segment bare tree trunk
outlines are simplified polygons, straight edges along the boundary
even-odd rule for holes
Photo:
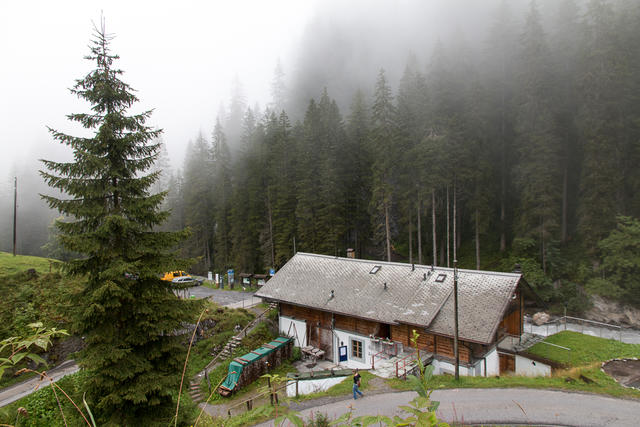
[[[355,241],[354,246],[354,250],[357,252],[354,254],[356,258],[361,258],[362,256],[361,254],[362,252],[358,245],[358,232],[357,227],[354,231],[354,239]]]
[[[391,255],[390,234],[389,213],[389,207],[387,203],[385,203],[385,221],[386,241],[387,257],[387,261],[391,261]]]
[[[211,268],[211,261],[209,245],[207,241],[205,239],[205,261],[207,270],[210,270]]]
[[[413,265],[413,256],[412,237],[412,224],[411,211],[411,207],[409,210],[409,231],[408,229],[409,235],[409,263]]]
[[[447,267],[450,267],[450,209],[449,191],[449,187],[447,184],[446,189],[446,257]]]
[[[456,182],[454,177],[453,201],[453,259],[455,263],[457,259],[457,249],[458,241],[457,243],[456,225],[457,221],[456,208]]]
[[[506,102],[504,97],[506,97],[504,83],[501,87],[501,135],[501,186],[500,209],[500,252],[506,252],[506,207],[507,161],[505,127]],[[502,75],[505,82],[507,78],[505,61],[503,55],[502,66]]]
[[[433,257],[433,266],[437,266],[437,246],[436,225],[436,220],[435,197],[435,191],[436,190],[432,189],[432,235]]]
[[[421,223],[421,209],[422,201],[420,200],[418,204],[417,230],[418,236],[417,240],[418,248],[418,263],[422,265],[422,244]]]
[[[267,193],[267,200],[266,198],[267,204],[268,223],[269,229],[269,238],[271,253],[271,267],[275,267],[275,250],[274,243],[273,230],[272,213],[269,195]]]
[[[546,275],[546,260],[545,239],[545,228],[544,217],[541,217],[541,251],[542,265],[543,271]]]
[[[480,271],[480,244],[479,223],[479,215],[478,208],[476,208],[475,213],[475,239],[476,261],[476,269]]]
[[[563,175],[563,187],[562,210],[561,238],[561,243],[566,243],[568,235],[567,225],[568,209],[568,167],[565,160]]]
[[[506,251],[506,230],[505,232],[506,227],[505,220],[506,220],[504,195],[501,197],[500,226],[501,230],[500,231],[500,252]],[[502,191],[504,193],[506,192],[503,189]]]

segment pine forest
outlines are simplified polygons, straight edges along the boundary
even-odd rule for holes
[[[463,40],[436,43],[427,58],[411,53],[397,82],[392,82],[384,68],[368,70],[374,85],[333,92],[309,79],[299,78],[289,87],[280,63],[273,76],[272,103],[263,108],[248,106],[240,82],[236,82],[229,107],[220,111],[211,135],[201,134],[189,143],[183,167],[167,170],[168,158],[160,161],[168,194],[166,206],[172,213],[165,229],[190,228],[192,236],[181,245],[185,256],[198,257],[197,271],[224,271],[229,268],[253,274],[282,266],[296,251],[345,256],[347,248],[353,248],[357,257],[452,267],[454,258],[462,268],[509,270],[518,262],[543,300],[562,301],[572,310],[584,309],[587,290],[639,303],[640,288],[631,280],[611,277],[606,271],[622,264],[604,243],[618,227],[619,238],[637,246],[629,229],[638,228],[640,213],[640,94],[640,8],[636,2],[590,1],[580,5],[568,0],[556,3],[554,16],[542,16],[535,1],[523,9],[523,16],[516,16],[505,1],[495,12],[479,53],[470,51]]]

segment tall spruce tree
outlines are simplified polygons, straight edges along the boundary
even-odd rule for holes
[[[169,214],[158,210],[165,193],[149,194],[159,172],[145,174],[159,155],[160,144],[152,141],[162,132],[145,125],[152,111],[131,115],[127,112],[138,100],[130,86],[120,79],[121,71],[113,66],[117,56],[110,52],[112,36],[106,34],[104,23],[96,30],[87,59],[95,62],[95,69],[77,82],[70,91],[91,105],[90,113],[70,114],[68,118],[94,134],[88,137],[77,137],[50,129],[54,139],[73,148],[75,162],[65,163],[43,160],[46,171],[40,171],[48,185],[63,192],[67,197],[42,196],[50,206],[74,220],[55,224],[60,231],[60,241],[66,249],[83,254],[82,258],[71,261],[65,266],[70,274],[87,279],[78,303],[77,334],[84,337],[86,345],[80,364],[89,372],[88,392],[92,409],[103,423],[118,425],[148,425],[156,421],[166,422],[170,419],[184,354],[181,337],[174,333],[189,316],[189,303],[180,301],[172,292],[171,284],[159,279],[159,272],[181,266],[169,249],[184,238],[184,232],[152,232],[151,228],[162,223]]]
[[[532,0],[523,32],[519,80],[521,88],[517,119],[517,144],[519,159],[516,174],[516,180],[520,189],[521,208],[518,231],[519,236],[534,238],[539,241],[542,266],[546,272],[547,248],[550,241],[556,237],[560,223],[562,196],[562,181],[561,142],[554,131],[553,96],[552,76],[549,52],[536,3]]]
[[[231,266],[230,262],[231,254],[230,219],[232,186],[231,177],[231,157],[224,133],[219,118],[214,128],[212,137],[211,154],[212,162],[215,171],[214,184],[215,196],[214,220],[214,251],[213,263],[215,267],[224,271]]]
[[[374,94],[374,100],[372,108],[372,128],[371,139],[373,159],[372,172],[372,198],[370,204],[375,242],[379,248],[384,247],[384,253],[387,261],[391,261],[391,252],[392,230],[395,225],[395,218],[391,215],[394,202],[394,168],[397,161],[396,142],[397,134],[396,113],[392,93],[387,81],[384,70],[381,69],[378,74]]]
[[[346,170],[347,175],[345,179],[346,183],[345,209],[347,232],[347,242],[356,252],[356,257],[363,257],[371,232],[370,220],[367,207],[371,198],[371,160],[370,145],[368,140],[370,131],[370,113],[367,106],[364,94],[359,89],[355,94],[353,99],[346,129],[346,146],[345,161],[349,166]]]

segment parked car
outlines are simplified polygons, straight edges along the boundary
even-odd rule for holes
[[[173,284],[180,285],[189,284],[196,285],[200,283],[196,281],[192,278],[193,277],[186,275],[188,276],[183,276],[174,278],[172,281]]]
[[[162,280],[169,281],[174,281],[174,279],[183,277],[187,277],[192,280],[193,280],[189,274],[183,271],[173,271],[171,272],[165,272],[162,278]]]

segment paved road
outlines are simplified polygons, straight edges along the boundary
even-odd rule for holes
[[[35,390],[36,386],[45,387],[50,385],[50,381],[47,379],[40,381],[39,376],[22,382],[1,390],[0,391],[0,407],[5,406],[21,398],[30,394]],[[74,360],[67,360],[57,367],[47,372],[48,376],[52,378],[54,382],[67,375],[75,372],[79,369]]]
[[[439,418],[448,422],[457,422],[464,425],[487,424],[510,424],[595,427],[607,426],[636,427],[640,424],[640,401],[609,398],[596,395],[545,390],[523,389],[452,389],[452,390],[435,390],[432,395],[433,400],[441,401],[437,414]],[[399,415],[408,416],[398,409],[398,405],[405,405],[417,395],[414,391],[371,395],[355,401],[351,399],[306,409],[301,412],[305,419],[317,411],[327,414],[333,419],[348,411],[351,406],[354,410],[354,416],[383,414],[389,416]],[[260,426],[272,426],[273,422],[260,424]]]

